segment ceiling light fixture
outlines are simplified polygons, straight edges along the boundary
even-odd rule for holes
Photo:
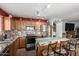
[[[38,12],[37,14],[38,18],[40,16],[40,12]]]
[[[52,4],[48,4],[44,6],[41,10],[37,10],[36,12],[37,18],[41,18],[42,16],[41,17],[41,12],[42,12],[51,7]]]
[[[48,4],[46,8],[50,8],[51,6],[51,4]]]

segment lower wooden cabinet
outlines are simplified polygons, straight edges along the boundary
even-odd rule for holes
[[[25,38],[23,37],[19,37],[17,40],[18,44],[18,48],[25,48],[26,44],[25,46]]]
[[[24,37],[20,37],[18,38],[8,46],[9,48],[9,55],[11,56],[15,56],[18,49],[21,48],[25,48],[25,41]]]
[[[24,37],[20,37],[19,42],[19,48],[25,48],[25,41]]]
[[[9,47],[9,55],[11,56],[15,56],[18,48],[17,47],[17,40],[15,40]]]

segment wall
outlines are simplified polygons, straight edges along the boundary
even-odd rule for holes
[[[0,15],[3,16],[8,16],[8,15],[4,10],[0,8]]]
[[[58,20],[62,20],[57,18],[53,18],[49,20],[50,25],[54,26],[53,25],[54,21],[56,24],[56,31],[55,33],[52,28],[52,37],[54,35],[56,35],[56,37],[62,37],[63,29],[63,22]],[[53,28],[54,28],[54,27],[53,26]]]
[[[50,19],[49,20],[49,24],[53,27],[53,25],[54,19],[52,18]],[[52,31],[52,36],[57,34],[56,33],[56,32],[53,31],[53,29],[52,27],[51,33]]]
[[[62,31],[63,28],[62,24],[63,26],[63,22],[57,22],[56,25],[56,36],[58,37],[62,37],[63,29]]]

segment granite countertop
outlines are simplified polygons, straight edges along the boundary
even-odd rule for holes
[[[6,48],[8,44],[6,43],[2,43],[4,44],[0,44],[0,53]]]
[[[3,40],[5,41],[0,41],[0,53],[8,46],[14,42],[18,37],[24,37],[22,36],[15,36],[10,38]]]
[[[45,38],[37,38],[36,41],[36,45],[48,45],[51,41],[53,43],[57,41],[57,42],[69,40],[70,39],[65,38],[61,38],[53,37],[49,37]]]

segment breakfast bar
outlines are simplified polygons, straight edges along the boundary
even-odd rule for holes
[[[58,46],[61,40],[62,41],[68,41],[69,39],[68,38],[64,38],[52,37],[48,37],[46,38],[37,38],[36,41],[36,55],[41,56],[41,50],[46,49],[48,48],[48,44],[56,42],[58,42]]]

